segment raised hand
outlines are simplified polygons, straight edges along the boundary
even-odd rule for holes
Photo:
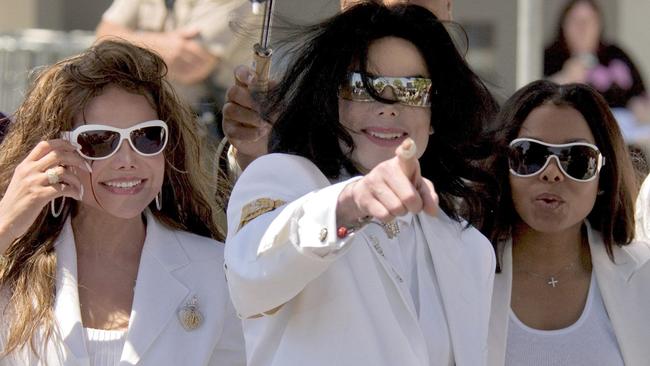
[[[261,118],[258,104],[252,96],[251,87],[255,81],[255,74],[252,68],[241,65],[234,70],[236,83],[227,90],[226,102],[223,108],[223,116],[222,125],[224,133],[237,151],[237,160],[242,170],[254,159],[267,153],[268,135],[272,127],[270,123]]]
[[[25,234],[45,206],[52,200],[59,197],[69,197],[81,201],[83,193],[83,187],[76,173],[78,169],[90,172],[92,168],[76,152],[74,146],[67,141],[59,139],[40,142],[16,168],[12,178],[0,202],[0,254],[4,252],[13,241]]]
[[[338,197],[337,210],[337,221],[339,226],[352,226],[360,219],[368,216],[376,218],[383,222],[388,222],[409,212],[416,213],[423,211],[431,216],[436,215],[438,208],[438,197],[431,182],[420,175],[420,166],[417,158],[415,142],[408,137],[396,150],[396,156],[375,166],[370,172],[361,179],[346,186]]]

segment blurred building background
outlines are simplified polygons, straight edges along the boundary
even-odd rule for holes
[[[518,87],[541,76],[543,48],[554,34],[560,9],[565,0],[454,0],[454,19],[461,24],[469,37],[469,49],[467,56],[472,65],[502,99],[507,97]],[[20,1],[0,0],[0,93],[0,110],[11,113],[19,102],[27,81],[29,69],[44,64],[50,63],[86,47],[94,40],[93,31],[103,12],[110,4],[112,0],[24,0]],[[650,12],[650,0],[600,0],[606,22],[605,33],[607,38],[625,47],[641,70],[646,82],[650,82],[650,28],[646,20]],[[310,22],[335,14],[339,5],[339,0],[276,0],[276,11],[287,18],[300,22]]]

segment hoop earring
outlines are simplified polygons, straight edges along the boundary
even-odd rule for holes
[[[158,211],[161,211],[162,207],[162,192],[160,191],[155,197],[155,201],[156,207]]]
[[[62,197],[62,201],[58,211],[55,206],[55,199],[51,200],[50,203],[50,210],[51,214],[54,218],[58,218],[61,214],[64,208],[65,204],[65,197]]]

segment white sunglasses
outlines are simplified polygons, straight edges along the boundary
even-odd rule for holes
[[[62,138],[70,142],[76,147],[79,154],[86,159],[95,160],[100,160],[109,158],[117,152],[121,146],[124,139],[128,141],[132,149],[141,155],[146,157],[158,155],[164,150],[168,141],[168,128],[165,122],[161,120],[153,120],[140,123],[126,129],[122,129],[111,126],[97,124],[83,125],[71,131],[62,132]]]
[[[563,144],[552,144],[529,138],[517,138],[509,144],[510,149],[508,159],[511,174],[518,177],[530,177],[539,174],[546,169],[551,159],[555,159],[559,168],[566,177],[578,182],[587,182],[596,179],[605,163],[605,158],[594,144],[583,142],[575,142]]]

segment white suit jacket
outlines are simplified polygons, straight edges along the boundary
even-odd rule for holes
[[[244,328],[249,366],[272,365],[284,366],[299,365],[387,365],[429,366],[427,349],[409,291],[399,284],[402,280],[400,273],[384,258],[382,247],[389,244],[382,227],[371,224],[343,241],[336,237],[336,199],[347,181],[332,185],[313,163],[301,157],[283,154],[271,154],[258,159],[246,169],[233,190],[228,209],[229,234],[225,250],[226,271],[234,305],[244,322]],[[420,213],[414,218],[421,227],[432,256],[456,366],[482,366],[487,362],[487,329],[495,259],[489,241],[477,231],[452,220],[442,212],[435,218]],[[280,207],[269,212],[268,202],[279,202]],[[281,305],[274,315],[258,316]],[[257,217],[246,224],[252,211]]]
[[[123,366],[136,365],[245,365],[245,355],[241,324],[235,313],[229,298],[223,270],[223,252],[222,245],[213,240],[188,233],[167,228],[157,221],[151,214],[147,214],[146,238],[140,261],[126,342],[119,365]],[[78,296],[77,267],[74,239],[69,219],[55,245],[57,259],[56,296],[54,314],[58,325],[56,337],[47,344],[46,358],[48,366],[89,366]],[[203,316],[203,322],[197,329],[189,331],[184,329],[177,314],[193,296],[197,297],[199,310]],[[27,348],[0,361],[0,365],[44,365],[43,360],[39,361]]]
[[[635,236],[636,239],[647,243],[650,242],[650,175],[648,175],[641,185],[635,206],[635,223],[636,227]]]
[[[610,260],[600,234],[586,222],[593,269],[607,312],[613,327],[624,362],[626,366],[646,366],[650,364],[650,260],[650,248],[647,243],[637,241],[623,247],[613,246],[615,264]],[[502,272],[495,276],[489,334],[489,366],[504,366],[508,329],[508,317],[511,299],[512,273],[512,245],[510,241],[504,243]]]

